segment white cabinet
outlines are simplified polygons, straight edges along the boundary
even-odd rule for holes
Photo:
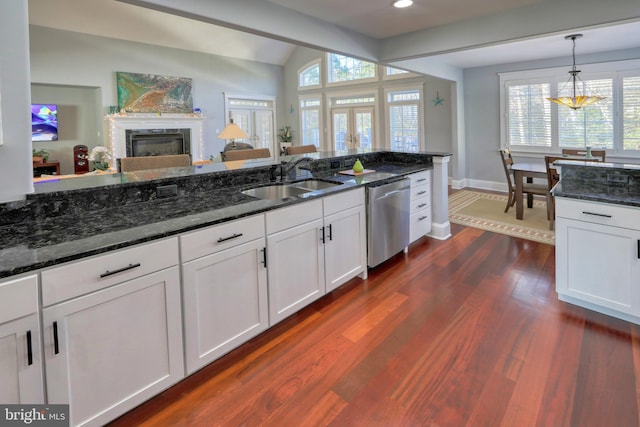
[[[431,213],[431,171],[422,171],[407,176],[411,181],[411,196],[410,201],[411,205],[410,212],[410,244],[431,231],[432,216]]]
[[[360,274],[364,280],[367,276],[366,233],[366,213],[364,188],[355,190],[326,197],[323,201],[324,220],[325,264],[326,292],[330,292],[354,277]]]
[[[325,294],[325,272],[323,239],[324,238],[322,200],[317,199],[266,213],[268,285],[269,289],[269,304],[270,326],[277,323]]]
[[[44,388],[42,366],[41,339],[38,315],[38,283],[36,274],[24,277],[0,282],[0,403],[5,404],[44,404]]]
[[[181,303],[177,237],[142,245],[64,265],[42,272],[44,354],[48,403],[70,403],[70,420],[72,425],[102,425],[143,402],[184,377],[182,338]]]
[[[367,275],[366,242],[366,216],[364,187],[266,213],[270,324],[273,325],[358,275],[365,279]]]
[[[626,316],[640,316],[640,209],[557,197],[556,202],[556,288],[560,299],[608,314],[638,322],[639,317],[635,319]]]
[[[265,227],[263,214],[186,234],[181,236],[181,243],[184,308],[185,354],[187,373],[191,373],[211,362],[267,329],[269,325],[267,283],[267,275],[265,265]]]

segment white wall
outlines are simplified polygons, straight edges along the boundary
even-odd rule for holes
[[[22,199],[24,195],[33,191],[31,156],[31,126],[29,114],[30,108],[29,63],[28,48],[29,42],[27,0],[0,0],[0,69],[0,105],[2,141],[4,145],[0,145],[0,202]]]

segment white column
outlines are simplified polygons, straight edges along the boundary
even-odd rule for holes
[[[432,227],[429,235],[434,238],[442,240],[448,239],[451,235],[451,228],[448,215],[448,164],[450,160],[450,156],[433,156],[433,163],[434,167],[433,172],[432,205]]]

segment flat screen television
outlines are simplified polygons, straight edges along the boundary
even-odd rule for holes
[[[32,124],[32,141],[54,141],[58,140],[58,130],[57,105],[51,104],[31,104]]]

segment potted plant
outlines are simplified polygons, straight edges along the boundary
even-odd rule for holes
[[[292,142],[293,138],[293,131],[289,125],[287,125],[279,129],[278,137],[279,135],[280,142]]]
[[[48,162],[49,157],[49,153],[46,150],[42,149],[38,150],[32,149],[32,154],[33,162],[38,163]]]
[[[93,164],[94,170],[100,170],[104,171],[109,169],[109,163],[111,158],[111,154],[107,148],[103,146],[95,146],[91,151],[89,155],[89,159]]]

